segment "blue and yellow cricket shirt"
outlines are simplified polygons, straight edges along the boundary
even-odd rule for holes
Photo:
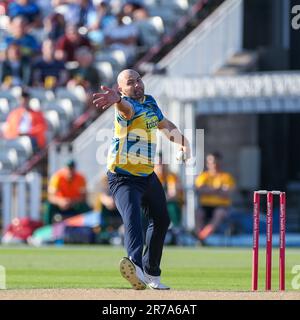
[[[145,94],[143,103],[128,97],[122,97],[134,107],[134,115],[131,120],[126,120],[120,115],[116,108],[114,123],[114,135],[108,156],[108,170],[115,173],[138,176],[147,176],[153,172],[154,166],[154,160],[156,149],[156,130],[158,127],[158,123],[164,118],[162,113],[153,97]]]

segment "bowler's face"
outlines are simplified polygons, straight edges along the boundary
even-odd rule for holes
[[[131,72],[133,73],[127,73],[122,79],[120,84],[119,85],[119,89],[122,94],[136,100],[142,100],[144,97],[144,84],[139,74],[135,72]]]

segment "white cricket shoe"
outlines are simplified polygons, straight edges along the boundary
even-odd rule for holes
[[[165,285],[160,282],[160,276],[154,276],[148,275],[145,271],[144,273],[144,277],[145,281],[149,288],[157,290],[168,290],[171,288]]]
[[[146,289],[146,285],[144,277],[144,274],[141,268],[133,263],[129,258],[125,257],[123,257],[120,261],[120,271],[122,276],[132,285],[133,289],[138,290],[142,290]]]

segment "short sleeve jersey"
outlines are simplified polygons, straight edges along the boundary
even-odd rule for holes
[[[108,170],[115,173],[138,176],[147,176],[153,172],[154,168],[154,160],[156,149],[156,130],[160,121],[162,121],[164,117],[155,100],[151,95],[145,95],[142,103],[128,97],[123,97],[126,101],[130,102],[134,109],[134,117],[130,120],[125,120],[116,110],[114,124],[114,135],[108,157]]]
[[[225,187],[226,189],[231,190],[235,187],[235,181],[231,174],[224,172],[220,172],[216,175],[212,175],[206,171],[199,175],[196,179],[195,184],[198,188],[205,186],[211,187],[217,189],[221,187]],[[232,201],[229,196],[224,196],[213,194],[202,194],[199,199],[202,206],[206,206],[213,207],[220,206],[227,207],[231,205]]]

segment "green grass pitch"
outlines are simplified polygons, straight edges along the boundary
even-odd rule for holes
[[[111,288],[115,289],[130,288],[129,284],[119,274],[118,265],[120,258],[125,255],[125,250],[119,247],[103,246],[64,246],[59,247],[53,246],[39,248],[25,247],[0,247],[0,263],[6,270],[7,289],[44,288]],[[251,284],[251,260],[252,252],[251,248],[219,248],[201,247],[191,248],[165,247],[161,266],[163,281],[174,289],[180,290],[249,291]],[[286,289],[291,291],[291,283],[293,275],[291,271],[294,265],[300,264],[300,249],[286,249]],[[273,249],[273,289],[278,289],[278,249]],[[260,255],[260,265],[259,288],[263,290],[265,273],[265,251],[261,248]]]

